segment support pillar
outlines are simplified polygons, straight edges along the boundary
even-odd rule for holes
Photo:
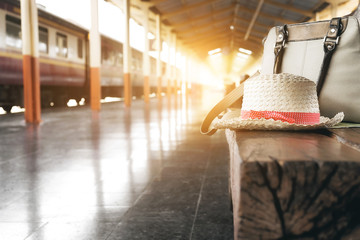
[[[191,78],[190,73],[190,68],[191,64],[190,61],[191,61],[188,55],[186,57],[186,75],[184,84],[185,86],[185,95],[187,99],[188,97],[189,92],[189,88],[190,76]]]
[[[125,32],[125,36],[123,48],[124,64],[123,62],[124,72],[124,96],[125,106],[129,107],[131,106],[132,92],[132,88],[130,70],[131,59],[130,44],[130,36],[129,38],[130,32],[129,26],[130,16],[130,0],[124,0],[124,5],[125,27],[124,25]]]
[[[39,60],[38,62],[39,55],[38,44],[39,40],[38,25],[38,14],[36,5],[35,0],[21,0],[21,16],[22,38],[23,69],[24,100],[25,112],[24,114],[26,122],[31,123],[40,123],[41,121],[40,87],[40,81]]]
[[[161,36],[161,20],[160,15],[156,15],[156,38],[157,60],[157,64],[156,62],[157,68],[156,74],[157,78],[157,97],[160,98],[161,98],[162,88],[162,73],[161,54],[161,49],[162,45]]]
[[[177,87],[178,89],[177,82],[177,43],[176,34],[174,34],[176,33],[172,34],[173,38],[174,55],[174,64],[173,68],[172,75],[174,86],[173,85],[174,89],[174,94],[177,95]]]
[[[180,91],[180,95],[181,95],[184,93],[182,92],[183,88],[183,81],[185,72],[184,57],[182,53],[182,49],[180,46],[179,51],[179,55],[180,55],[179,57],[180,61],[179,65],[180,69],[180,73],[179,78],[178,87]]]
[[[172,88],[171,85],[171,52],[171,31],[168,31],[167,38],[168,46],[168,50],[167,61],[166,68],[167,86],[167,96],[170,97],[171,97]]]
[[[90,97],[91,109],[97,111],[101,110],[101,102],[100,104],[101,94],[100,67],[101,59],[100,61],[101,53],[101,44],[99,31],[98,24],[98,0],[91,0],[91,18],[90,41]]]
[[[149,28],[149,10],[147,6],[145,6],[143,10],[144,12],[144,23],[143,21],[144,29],[144,36],[145,44],[143,56],[143,64],[144,84],[144,99],[145,103],[149,103],[150,87],[149,79],[150,73],[150,62],[149,53],[150,43],[148,38]]]

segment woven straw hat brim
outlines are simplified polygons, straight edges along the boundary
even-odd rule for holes
[[[250,130],[310,130],[328,128],[334,126],[342,121],[344,117],[344,112],[337,113],[334,117],[330,119],[326,117],[320,117],[320,122],[317,124],[311,125],[293,124],[285,122],[279,120],[267,119],[248,119],[244,120],[240,118],[240,111],[232,111],[227,113],[220,119],[216,119],[213,124],[213,127],[217,129],[225,129],[227,128],[235,130],[239,130],[243,129]]]

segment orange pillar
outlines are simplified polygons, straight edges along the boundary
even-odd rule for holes
[[[38,28],[38,15],[35,0],[21,0],[21,17],[22,37],[23,71],[24,97],[25,114],[24,114],[26,122],[31,123],[40,123],[41,121],[40,87],[40,80],[39,63],[38,59],[39,55],[38,46],[39,37]]]
[[[101,108],[101,102],[100,104],[101,96],[100,76],[100,68],[98,67],[91,67],[90,70],[90,95],[91,95],[90,99],[91,105],[91,109],[94,110],[99,111]]]
[[[130,40],[129,35],[130,31],[129,27],[130,13],[130,0],[124,0],[125,30],[125,36],[123,48],[123,53],[124,59],[123,57],[124,63],[123,65],[124,69],[124,98],[125,106],[129,107],[131,106],[132,94],[132,88],[130,70],[130,62],[131,57],[130,44]]]
[[[101,109],[101,105],[100,101],[101,97],[100,68],[101,44],[99,31],[98,26],[98,0],[91,0],[91,18],[90,41],[90,97],[91,109],[98,111]]]
[[[159,76],[157,78],[157,86],[158,84],[157,89],[157,97],[160,98],[162,97],[162,78],[163,77]]]
[[[143,10],[144,12],[144,20],[143,24],[144,26],[144,39],[145,43],[143,55],[143,64],[144,84],[144,99],[145,103],[149,103],[150,87],[149,79],[150,71],[150,62],[149,53],[150,43],[148,38],[149,28],[149,19],[148,14],[149,16],[149,10],[147,6],[145,6]]]
[[[124,73],[124,100],[125,106],[129,107],[131,106],[132,96],[131,82],[131,78],[130,73]]]
[[[150,99],[150,80],[149,76],[144,76],[144,101],[147,103],[149,103]]]
[[[157,69],[156,73],[157,79],[157,97],[159,98],[163,97],[161,96],[162,90],[162,71],[161,52],[162,43],[161,38],[161,22],[160,15],[156,15],[156,31],[157,55]]]

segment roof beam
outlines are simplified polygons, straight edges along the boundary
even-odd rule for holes
[[[268,32],[263,32],[255,30],[252,30],[253,33],[256,33],[260,35],[264,35],[264,37],[266,36]],[[238,32],[245,33],[246,35],[246,31],[242,29],[236,27],[238,26],[235,26],[235,27],[236,31]],[[250,38],[251,38],[251,36],[247,37]],[[245,38],[245,35],[244,36]]]
[[[252,40],[251,41],[259,42],[257,43],[262,43],[262,39],[264,39],[259,37],[254,36],[250,36],[248,40],[248,41]],[[244,34],[236,33],[234,34],[236,35],[234,35],[236,39],[234,40],[239,39],[244,39],[245,34],[244,36]]]
[[[214,40],[218,40],[224,38],[229,38],[230,36],[231,35],[227,32],[224,32],[224,33],[214,36],[208,38],[195,41],[191,42],[192,43],[188,43],[185,45],[192,46],[196,46],[201,45],[199,44],[205,45],[209,42],[213,41]]]
[[[195,18],[189,18],[189,20],[187,20],[178,24],[175,24],[171,26],[176,29],[177,28],[183,27],[183,26],[191,24],[195,22],[209,18],[211,18],[215,16],[216,15],[224,13],[229,11],[233,9],[234,5],[231,6],[217,11],[212,11],[211,13]]]
[[[209,42],[205,44],[197,45],[193,46],[189,46],[190,49],[197,50],[205,51],[207,52],[216,48],[221,48],[227,45],[229,45],[229,38],[224,37],[219,39],[214,39]]]
[[[202,1],[194,4],[182,6],[181,8],[175,11],[163,14],[162,15],[162,19],[164,20],[169,18],[186,12],[200,7],[208,5],[215,1],[216,0],[210,0],[212,1],[206,0],[204,0]]]
[[[246,33],[246,31],[242,29],[237,28],[239,29],[237,29],[235,25],[236,32],[235,30],[234,34],[237,38],[238,37],[243,34],[239,34],[241,33]],[[253,30],[253,32],[266,36],[267,34],[267,32],[262,32]],[[261,37],[262,38],[254,36],[249,36],[249,39],[254,39],[252,38],[261,39],[263,38]],[[243,38],[245,36],[244,34]]]
[[[240,45],[245,46],[249,48],[250,48],[250,50],[254,49],[258,50],[262,50],[263,48],[262,43],[251,42],[249,41],[240,40],[236,40],[234,42],[236,45]]]
[[[256,22],[255,21],[255,25],[262,27],[265,27],[267,29],[271,28],[271,26],[264,24]],[[245,18],[238,16],[234,17],[239,20],[245,21],[249,22],[249,20]]]
[[[295,21],[294,21],[280,17],[274,16],[270,14],[262,13],[260,13],[259,16],[260,16],[274,20],[279,22],[286,23],[295,23]],[[242,6],[241,11],[245,11],[251,13],[249,14],[254,14],[254,11],[253,10],[246,7],[243,7]]]
[[[212,40],[214,40],[226,37],[227,38],[230,40],[230,33],[226,31],[217,34],[211,35],[205,38],[203,38],[189,42],[185,43],[184,44],[188,46],[195,46],[199,47],[199,45],[202,46]],[[249,45],[257,46],[261,46],[262,44],[262,43],[261,39],[251,37],[250,40],[252,41],[245,41],[243,40],[245,35],[241,34],[237,34],[235,40],[235,42],[241,42],[246,43]],[[242,40],[237,40],[240,38]]]
[[[222,34],[227,33],[228,35],[229,31],[228,30],[221,27],[222,28],[215,28],[202,33],[197,34],[193,37],[187,37],[183,39],[184,44],[188,44],[193,42],[202,41],[206,42],[209,37],[217,37]],[[260,38],[255,36],[251,36],[250,35],[249,40],[261,43],[263,38]],[[242,34],[238,33],[241,32],[245,33],[244,32],[246,31],[239,30],[239,32],[236,33],[234,33],[234,36],[237,38],[243,38],[244,36],[244,34]],[[266,33],[264,33],[262,34],[266,35]]]
[[[265,0],[265,3],[268,4],[273,5],[282,9],[283,9],[298,13],[305,16],[309,17],[313,17],[314,13],[311,11],[302,10],[289,5],[290,4],[285,4],[273,1],[274,0]]]
[[[195,32],[199,30],[204,29],[208,27],[212,26],[228,21],[232,19],[232,16],[231,16],[220,19],[215,20],[217,21],[213,21],[209,23],[204,24],[191,28],[190,28],[186,30],[180,31],[176,31],[180,34],[186,34],[190,32]]]
[[[257,44],[252,42],[246,41],[234,41],[235,50],[236,49],[240,48],[244,48],[252,51],[253,52],[262,52],[263,48],[261,44]]]
[[[193,42],[202,41],[206,42],[207,39],[211,37],[216,37],[220,35],[226,33],[230,33],[226,30],[218,29],[217,31],[213,32],[208,32],[204,34],[198,35],[194,36],[196,37],[189,38],[185,38],[183,41],[184,44],[188,44]]]
[[[244,40],[247,40],[250,35],[255,22],[261,10],[262,6],[264,2],[264,0],[260,0],[257,6],[255,13],[254,13],[250,23],[247,30],[245,34]]]
[[[223,26],[219,27],[216,27],[216,26],[212,28],[204,31],[195,33],[190,35],[183,34],[183,35],[178,34],[179,37],[189,39],[194,39],[203,38],[209,35],[215,35],[219,33],[217,32],[222,32],[226,31],[227,32],[229,31],[228,28],[224,28]]]

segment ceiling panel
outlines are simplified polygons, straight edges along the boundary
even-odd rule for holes
[[[276,25],[280,25],[305,21],[309,20],[314,14],[318,10],[329,4],[323,0],[265,0],[256,19],[251,29],[249,27],[258,6],[260,0],[141,0],[150,4],[153,12],[161,15],[162,22],[169,26],[183,45],[193,48],[200,45],[197,49],[196,53],[201,57],[207,56],[207,52],[217,46],[225,46],[231,49],[231,43],[238,45],[251,46],[255,54],[260,55],[262,51],[261,41],[267,34],[270,28]],[[244,37],[247,32],[249,32],[249,38],[245,42]],[[222,40],[216,42],[216,38]]]

